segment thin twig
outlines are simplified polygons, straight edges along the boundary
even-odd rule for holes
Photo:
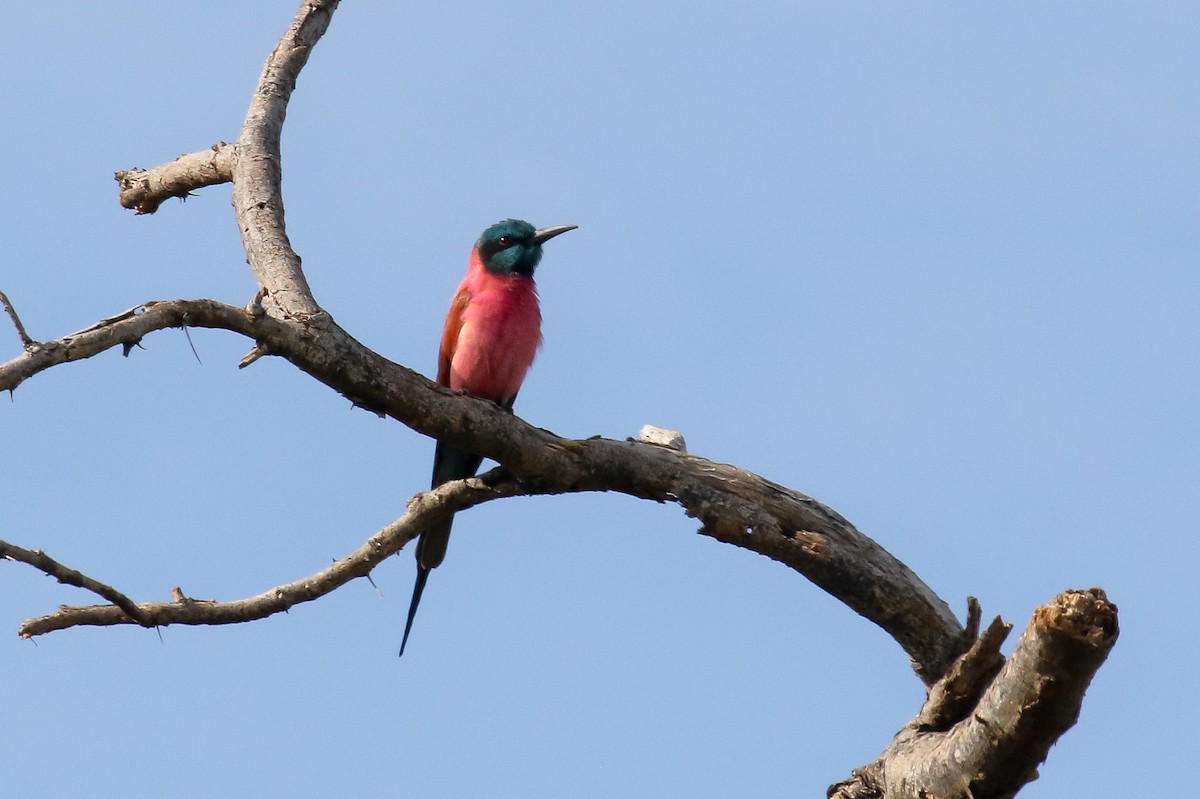
[[[27,351],[31,351],[37,347],[37,343],[29,337],[15,309],[5,294],[0,291],[0,304],[2,304],[13,323],[23,347]]]
[[[151,619],[141,608],[123,593],[76,570],[67,567],[39,550],[29,550],[0,540],[0,557],[25,563],[53,577],[61,583],[82,588],[92,592],[109,601],[132,621],[143,626],[153,626]]]
[[[255,339],[261,335],[269,336],[298,337],[300,333],[268,316],[253,317],[241,308],[206,299],[153,301],[129,309],[62,338],[44,342],[6,363],[0,363],[0,390],[13,390],[25,380],[40,372],[59,364],[83,360],[115,347],[122,347],[127,351],[149,333],[163,329],[183,326],[185,318],[190,326],[226,329]]]
[[[58,564],[41,553],[34,553],[0,542],[0,556],[9,555],[65,582],[89,588],[114,604],[106,606],[63,606],[56,612],[24,622],[17,632],[26,638],[77,626],[107,626],[138,623],[144,626],[229,624],[257,620],[288,610],[295,605],[320,598],[356,578],[365,577],[382,561],[399,551],[434,519],[495,499],[536,493],[497,467],[481,477],[451,482],[411,499],[405,514],[373,535],[355,551],[315,574],[270,589],[256,596],[231,601],[199,600],[186,597],[178,587],[172,590],[172,602],[136,604],[117,591]]]

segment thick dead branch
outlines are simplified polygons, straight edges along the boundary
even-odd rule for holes
[[[531,426],[487,402],[458,397],[364,347],[343,330],[316,304],[284,229],[279,143],[288,100],[311,50],[326,29],[337,0],[305,2],[265,65],[240,136],[233,165],[233,202],[251,267],[261,287],[250,312],[206,300],[149,303],[58,341],[47,343],[0,368],[0,388],[13,388],[34,373],[57,363],[79,360],[121,343],[126,349],[151,330],[171,326],[224,327],[255,339],[254,355],[277,354],[350,399],[355,405],[395,418],[414,429],[497,460],[533,492],[618,491],[640,498],[676,502],[701,523],[700,532],[786,563],[889,632],[908,653],[924,682],[932,683],[970,643],[949,607],[906,567],[830,509],[811,498],[738,469],[676,451],[636,442],[599,439],[572,442]]]
[[[600,438],[572,441],[529,425],[489,402],[456,396],[424,378],[373,353],[326,318],[308,329],[321,332],[301,351],[285,352],[272,341],[270,349],[363,407],[395,418],[413,429],[496,460],[530,487],[552,491],[616,491],[640,498],[676,502],[703,524],[699,532],[787,564],[889,632],[912,658],[916,671],[929,685],[972,643],[947,605],[910,570],[832,510],[813,499],[735,467],[653,445]]]
[[[283,321],[205,299],[148,303],[0,365],[0,390],[14,388],[24,379],[55,364],[85,358],[112,347],[137,341],[151,330],[182,326],[225,328],[253,338],[262,349],[286,359],[366,409],[390,416],[425,434],[442,438],[497,460],[524,484],[526,493],[614,491],[641,498],[677,503],[702,523],[700,532],[785,563],[889,632],[908,653],[920,677],[930,684],[970,643],[950,608],[905,566],[835,512],[811,498],[739,469],[667,448],[639,442],[604,439],[569,440],[534,427],[492,403],[455,394],[365,348],[327,317],[303,324],[295,320]]]
[[[120,188],[119,201],[122,207],[133,210],[140,215],[154,213],[165,200],[172,198],[186,199],[196,189],[233,181],[234,145],[221,142],[204,151],[181,156],[172,162],[155,167],[151,170],[133,169],[114,173]]]
[[[301,262],[286,234],[281,186],[281,137],[287,106],[299,75],[313,47],[326,31],[339,0],[312,0],[301,6],[290,27],[265,63],[239,138],[234,170],[233,203],[249,265],[266,294],[263,301],[267,308],[286,318],[305,319],[323,312],[314,298],[301,267]]]
[[[1107,657],[1118,636],[1117,609],[1099,588],[1065,592],[1037,610],[1007,663],[997,670],[998,648],[1007,631],[998,620],[933,690],[922,712],[899,732],[877,761],[854,772],[852,778],[829,788],[830,799],[924,799],[928,797],[972,797],[976,799],[1007,799],[1037,777],[1037,770],[1055,741],[1077,721],[1083,697],[1094,674]]]

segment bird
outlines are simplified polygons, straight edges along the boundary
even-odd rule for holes
[[[492,401],[510,411],[542,340],[540,308],[533,275],[542,257],[542,244],[578,225],[560,225],[538,229],[524,220],[506,219],[485,229],[471,251],[467,273],[456,290],[445,322],[439,350],[437,383],[449,389]],[[453,520],[453,516],[421,531],[416,548],[417,574],[399,654],[403,655],[429,573],[444,561]],[[431,489],[453,480],[475,476],[483,457],[439,440],[436,444]]]

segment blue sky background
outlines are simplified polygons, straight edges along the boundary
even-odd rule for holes
[[[1198,7],[1191,3],[1064,3],[1016,8],[954,3],[613,3],[605,5],[345,2],[302,76],[284,134],[286,221],[318,299],[357,338],[391,358],[431,375],[442,317],[478,232],[507,215],[581,228],[549,244],[539,275],[547,341],[516,408],[525,419],[566,436],[632,436],[646,422],[683,431],[692,452],[753,470],[826,501],[908,564],[961,613],[969,594],[1022,629],[1034,608],[1064,589],[1103,586],[1121,609],[1122,638],[1027,797],[1123,797],[1175,791],[1178,765],[1194,754],[1196,636],[1191,629],[1199,450]],[[408,551],[333,596],[240,628],[76,629],[29,642],[0,636],[6,795],[164,796],[701,797],[815,795],[876,755],[924,697],[899,648],[884,634],[779,564],[701,537],[678,509],[610,495],[497,501],[460,516],[447,564],[433,575],[404,661],[395,658],[414,570]],[[360,410],[281,361],[236,368],[249,343],[229,333],[194,330],[200,365],[179,330],[154,334],[127,360],[116,352],[41,374],[0,403],[0,538],[40,549],[143,600],[165,600],[175,584],[194,597],[239,598],[319,570],[397,516],[428,479],[431,441]],[[241,305],[255,293],[224,186],[140,219],[117,206],[114,170],[156,164],[237,136],[260,66],[295,11],[294,0],[265,2],[14,4],[0,33],[3,169],[1,282],[35,338],[55,338],[146,300],[206,296]],[[0,626],[93,598],[18,564],[0,564]],[[21,350],[2,322],[0,361]]]

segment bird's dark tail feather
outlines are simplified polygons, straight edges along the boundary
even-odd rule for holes
[[[440,565],[445,557],[453,521],[452,516],[443,521],[426,528],[419,537],[415,550],[418,570],[399,655],[403,655],[417,609],[430,571]],[[446,445],[439,441],[436,448],[431,486],[435,488],[448,481],[473,476],[477,471],[482,460],[480,456]]]
[[[403,635],[399,656],[403,656],[407,642],[426,582],[430,573],[431,569],[425,568],[418,566],[417,576],[415,581],[413,593],[408,612],[405,629]]]

